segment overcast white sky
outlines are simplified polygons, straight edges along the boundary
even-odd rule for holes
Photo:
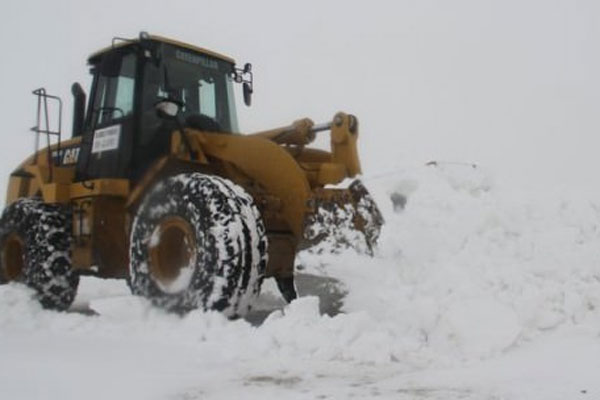
[[[512,0],[314,1],[291,2],[259,0],[251,1],[50,1],[22,0],[3,4],[0,19],[0,42],[2,49],[0,83],[3,95],[0,99],[3,137],[0,184],[4,188],[8,171],[31,151],[34,136],[26,130],[33,125],[35,100],[30,90],[43,86],[66,99],[65,131],[70,136],[71,82],[78,81],[88,87],[86,57],[96,49],[108,45],[113,36],[137,36],[140,30],[168,36],[231,55],[240,63],[253,62],[256,82],[253,108],[238,107],[242,130],[253,131],[283,125],[306,115],[321,123],[339,110],[355,113],[361,121],[361,154],[366,175],[373,175],[402,166],[418,165],[432,159],[476,162],[492,170],[500,179],[513,179],[521,185],[554,185],[571,187],[600,186],[599,136],[600,132],[600,3],[596,0]]]

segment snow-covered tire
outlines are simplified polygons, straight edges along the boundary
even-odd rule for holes
[[[46,308],[65,310],[70,306],[75,297],[80,277],[71,267],[71,256],[72,226],[71,215],[68,207],[59,205],[46,204],[36,199],[19,199],[4,210],[0,222],[0,284],[12,281],[22,282],[36,291],[39,302]]]
[[[250,308],[253,300],[258,296],[265,271],[267,260],[267,240],[264,224],[251,196],[240,187],[225,179],[198,173],[189,173],[171,177],[157,184],[146,197],[138,210],[132,226],[130,245],[130,271],[129,284],[133,293],[150,299],[155,305],[172,311],[183,312],[194,309],[217,310],[229,316],[244,315]]]

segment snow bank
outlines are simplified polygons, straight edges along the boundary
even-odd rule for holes
[[[301,255],[301,264],[313,267],[314,272],[334,276],[346,285],[348,293],[343,310],[350,312],[365,311],[403,340],[410,342],[406,353],[396,354],[394,358],[404,360],[418,348],[418,359],[427,358],[429,363],[452,362],[485,358],[498,354],[536,336],[542,331],[565,325],[598,322],[600,301],[600,209],[596,203],[573,198],[529,194],[525,197],[500,192],[493,188],[490,178],[478,168],[460,165],[440,166],[404,171],[368,182],[386,216],[386,221],[376,259],[362,258],[354,254],[327,256]],[[394,207],[392,200],[399,195],[407,202],[403,207]],[[386,347],[392,348],[398,342],[393,340]]]
[[[181,317],[155,309],[146,300],[131,296],[123,281],[83,279],[72,313],[58,313],[41,309],[27,289],[17,285],[0,286],[0,386],[9,398],[172,398],[176,399],[215,398],[300,398],[324,396],[337,398],[385,396],[389,398],[523,398],[564,398],[577,390],[600,391],[588,369],[600,367],[599,357],[573,363],[571,376],[562,375],[546,363],[553,357],[564,357],[567,351],[559,343],[580,343],[578,355],[585,355],[581,343],[589,345],[591,355],[599,353],[598,327],[600,323],[600,203],[567,193],[559,195],[515,193],[495,186],[486,172],[468,165],[441,165],[405,170],[366,181],[387,219],[374,259],[349,252],[336,255],[300,254],[302,272],[336,279],[345,295],[341,313],[330,317],[319,312],[319,298],[306,296],[283,308],[272,282],[266,282],[259,308],[266,316],[260,325],[243,320],[230,321],[218,313],[193,312]],[[553,392],[537,380],[547,376],[563,391]],[[546,369],[527,379],[527,373],[542,362]],[[47,385],[42,397],[35,385]],[[551,343],[554,353],[540,343]],[[403,198],[401,206],[391,200]]]

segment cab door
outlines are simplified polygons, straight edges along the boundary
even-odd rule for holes
[[[77,174],[79,180],[85,180],[101,178],[127,178],[131,162],[133,142],[136,122],[135,113],[137,58],[136,51],[131,50],[112,50],[104,56],[95,69],[94,80],[85,132],[82,142],[82,153],[78,163]]]

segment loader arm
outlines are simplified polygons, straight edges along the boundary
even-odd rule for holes
[[[293,122],[291,125],[270,130],[254,133],[248,136],[255,137],[259,137],[267,139],[279,144],[294,145],[305,145],[310,143],[316,138],[316,133],[313,129],[314,123],[311,119],[305,118]]]
[[[357,150],[358,128],[358,121],[355,116],[341,112],[334,116],[333,121],[321,124],[315,125],[313,121],[307,118],[298,120],[288,126],[260,132],[249,135],[251,137],[258,137],[268,139],[280,145],[297,146],[302,149],[295,154],[297,161],[314,163],[316,154],[318,153],[318,163],[328,163],[342,166],[343,174],[328,174],[332,178],[319,181],[322,185],[339,183],[343,178],[356,176],[361,173],[361,168]],[[304,146],[314,141],[318,132],[331,131],[330,150],[329,154],[313,149],[304,149]]]

